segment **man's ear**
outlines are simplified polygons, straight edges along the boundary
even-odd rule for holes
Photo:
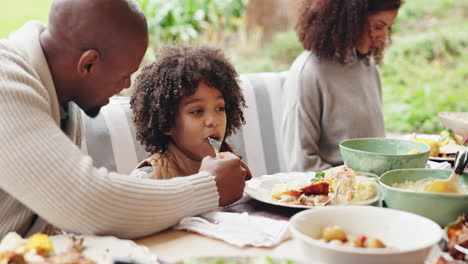
[[[77,70],[80,75],[85,75],[89,74],[93,70],[94,70],[96,66],[100,61],[101,60],[99,52],[97,50],[91,49],[92,50],[87,50],[83,53],[79,59],[77,67]]]

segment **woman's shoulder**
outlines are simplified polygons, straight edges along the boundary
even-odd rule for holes
[[[306,84],[309,86],[315,83],[319,79],[323,76],[323,66],[316,55],[309,51],[303,51],[295,60],[289,70],[287,76],[287,80],[286,82],[288,86],[303,86],[300,84]]]
[[[310,51],[305,51],[299,55],[295,60],[292,65],[289,71],[292,75],[296,74],[299,77],[304,78],[308,76],[313,77],[322,76],[324,72],[331,70],[329,69],[338,66],[335,62],[330,59],[324,58],[319,58],[317,55]]]

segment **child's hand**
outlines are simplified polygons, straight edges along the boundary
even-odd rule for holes
[[[235,154],[228,152],[222,152],[215,158],[208,156],[203,159],[201,164],[200,171],[206,171],[216,177],[216,183],[219,195],[219,205],[222,206],[230,204],[236,201],[242,197],[245,184],[246,170],[241,165],[241,160]]]

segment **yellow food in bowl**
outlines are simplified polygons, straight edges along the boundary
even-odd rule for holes
[[[423,139],[413,136],[411,139],[411,140],[421,142],[426,144],[429,145],[430,149],[430,156],[435,157],[439,156],[441,143],[437,141],[429,139]],[[415,150],[411,150],[409,154],[418,154],[416,153],[410,153]]]
[[[400,189],[418,192],[429,192],[425,190],[425,186],[430,182],[430,179],[421,179],[423,180],[413,181],[406,181],[402,183],[398,183],[392,184],[392,187],[398,188]],[[460,184],[459,187],[459,191],[455,193],[460,194],[468,194],[468,186]],[[440,193],[444,193],[441,190]]]
[[[410,155],[417,154],[421,153],[419,150],[415,149],[412,150],[407,153]]]

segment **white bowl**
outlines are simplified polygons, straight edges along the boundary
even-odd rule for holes
[[[449,129],[453,130],[455,133],[465,137],[468,137],[468,112],[439,112],[439,118],[444,126]]]
[[[340,263],[355,264],[388,264],[392,263],[419,264],[424,263],[432,247],[440,241],[443,232],[439,225],[431,220],[418,215],[393,209],[364,206],[336,206],[332,207],[324,207],[305,210],[293,216],[290,221],[290,228],[294,237],[300,241],[306,257],[330,264]],[[364,235],[368,237],[378,238],[390,248],[381,249],[359,248],[344,246],[334,246],[319,240],[322,231],[326,226],[337,225],[342,227],[348,235]]]

